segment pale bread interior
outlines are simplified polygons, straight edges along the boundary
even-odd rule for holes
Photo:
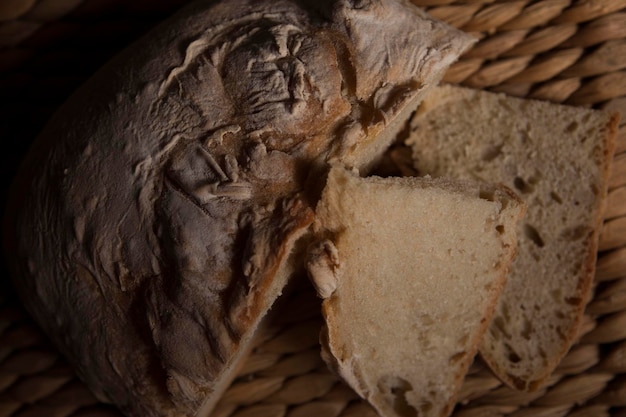
[[[596,258],[598,234],[616,123],[615,115],[593,110],[510,97],[504,95],[450,86],[440,86],[430,92],[413,120],[411,132],[407,142],[412,147],[415,167],[421,174],[500,182],[512,188],[528,203],[528,212],[519,228],[519,251],[493,321],[481,347],[481,353],[496,374],[510,385],[523,390],[537,389],[544,383],[575,340],[586,302],[589,298]]]
[[[456,182],[440,179],[359,177],[355,173],[339,168],[332,168],[317,211],[320,224],[319,236],[327,242],[328,262],[312,262],[318,268],[310,268],[314,283],[331,294],[322,304],[327,327],[322,337],[325,359],[354,389],[384,416],[438,416],[447,414],[453,406],[456,393],[472,360],[504,283],[507,268],[515,252],[517,223],[524,210],[523,204],[508,189],[472,182]]]

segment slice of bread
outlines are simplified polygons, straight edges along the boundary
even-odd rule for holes
[[[603,112],[511,97],[452,86],[440,86],[429,95],[414,118],[407,143],[412,147],[415,166],[421,174],[462,178],[473,178],[502,183],[516,190],[528,204],[528,212],[519,231],[519,251],[493,321],[480,349],[482,356],[497,375],[510,385],[522,390],[535,390],[543,384],[574,341],[592,285],[597,247],[598,233],[617,123],[617,116]]]
[[[320,242],[312,249],[308,264],[310,276],[324,300],[323,310],[326,326],[322,333],[323,356],[330,367],[343,377],[356,392],[371,403],[382,416],[444,416],[451,411],[461,382],[475,355],[504,283],[507,269],[515,253],[517,224],[526,207],[508,188],[473,182],[456,182],[440,179],[359,177],[356,173],[333,167],[317,209]]]

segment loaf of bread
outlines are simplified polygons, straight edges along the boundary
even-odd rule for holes
[[[292,251],[295,241],[309,230],[318,196],[317,178],[328,160],[366,169],[380,156],[429,88],[438,82],[446,68],[472,43],[469,37],[427,16],[406,0],[350,1],[231,0],[218,2],[206,0],[194,3],[140,40],[108,64],[70,98],[41,133],[20,171],[8,211],[6,247],[13,264],[14,283],[25,305],[100,400],[113,402],[129,416],[207,416],[247,352],[255,329],[284,286],[300,255]]]
[[[519,250],[492,323],[480,348],[481,355],[498,376],[510,385],[522,390],[533,390],[541,387],[574,341],[592,285],[596,257],[598,237],[617,122],[617,116],[605,112],[510,97],[503,95],[450,86],[441,86],[431,92],[412,121],[408,144],[412,147],[415,166],[420,173],[429,175],[479,179],[506,184],[517,192],[528,203],[528,211],[519,231]]]
[[[455,403],[457,392],[478,349],[478,345],[490,320],[516,249],[518,223],[525,210],[525,204],[508,188],[475,182],[411,177],[397,178],[361,177],[343,169],[334,168],[330,173],[318,207],[316,224],[320,238],[310,253],[308,263],[310,275],[324,299],[323,312],[327,327],[321,338],[326,360],[344,379],[384,417],[428,416],[447,416]]]

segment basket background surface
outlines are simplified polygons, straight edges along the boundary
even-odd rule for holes
[[[520,393],[504,386],[477,360],[465,381],[455,413],[456,417],[485,416],[581,417],[626,416],[626,0],[524,0],[506,1],[484,0],[412,0],[435,16],[479,38],[479,42],[448,70],[445,81],[466,86],[573,105],[621,111],[623,115],[610,182],[609,200],[600,243],[594,298],[588,307],[580,339],[558,368],[547,387],[535,393]],[[21,158],[52,112],[89,76],[116,53],[188,1],[184,0],[133,1],[111,0],[0,0],[0,136],[3,145],[0,170],[3,199]],[[303,284],[276,308],[255,349],[212,415],[216,417],[373,417],[377,414],[325,368],[319,356],[320,302],[309,287]],[[0,286],[0,417],[121,417],[119,411],[96,400],[21,307],[8,281],[6,269],[2,263]]]

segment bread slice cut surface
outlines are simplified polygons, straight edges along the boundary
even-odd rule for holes
[[[528,203],[528,212],[519,229],[519,250],[492,324],[481,346],[482,356],[498,376],[510,385],[522,390],[534,390],[542,386],[575,340],[586,303],[590,296],[596,257],[598,236],[617,121],[616,116],[604,112],[524,99],[452,86],[440,86],[429,95],[413,119],[410,136],[407,142],[412,148],[415,166],[422,174],[460,178],[470,178],[502,183],[514,189]]]
[[[507,268],[515,252],[517,223],[525,208],[509,189],[472,182],[454,182],[440,179],[359,177],[351,171],[333,167],[317,210],[321,242],[311,253],[308,264],[310,274],[324,300],[323,313],[327,324],[322,337],[325,361],[383,416],[440,416],[449,414],[462,380],[474,356],[504,283]]]

